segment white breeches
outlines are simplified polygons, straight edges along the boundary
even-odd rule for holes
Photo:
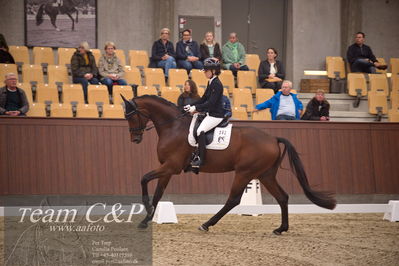
[[[202,131],[207,132],[212,129],[216,127],[223,119],[223,118],[212,117],[212,116],[207,115],[204,119],[200,125],[197,130],[197,136],[199,136]],[[193,116],[190,126],[190,133],[189,137],[192,138],[193,138],[193,132],[196,121],[198,117],[198,113],[195,113]]]

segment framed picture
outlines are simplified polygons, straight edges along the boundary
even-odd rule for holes
[[[97,0],[25,0],[25,42],[26,46],[61,47],[71,48],[78,47],[79,43],[86,40],[92,48],[97,47]]]

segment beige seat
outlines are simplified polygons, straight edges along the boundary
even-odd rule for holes
[[[13,57],[16,63],[27,64],[29,65],[30,63],[29,51],[27,47],[25,46],[15,46],[11,45],[10,47],[9,45],[9,51]]]
[[[368,97],[369,113],[372,114],[378,114],[378,109],[381,109],[382,114],[387,114],[388,110],[387,97],[384,92],[378,91],[371,91],[368,93]]]
[[[395,109],[390,109],[388,112],[388,116],[389,122],[399,122],[399,109],[397,108]]]
[[[103,107],[103,111],[102,118],[124,118],[124,112],[123,108],[121,104],[117,104],[115,105],[104,105]]]
[[[122,66],[125,66],[126,64],[126,59],[125,55],[124,50],[120,49],[116,49],[115,52],[116,56],[120,59]]]
[[[268,100],[275,95],[273,89],[262,89],[258,88],[257,90],[256,88],[256,104],[259,104],[264,102]]]
[[[350,96],[358,96],[358,90],[361,96],[366,96],[367,94],[367,87],[366,80],[364,74],[358,73],[349,73],[348,76],[347,80],[348,82],[348,92]]]
[[[189,80],[188,79],[187,71],[184,69],[170,69],[169,72],[169,80],[168,78],[169,87],[177,87],[181,89],[182,90],[184,86],[185,81]]]
[[[145,85],[148,86],[154,86],[158,88],[159,89],[166,86],[165,81],[165,77],[162,69],[160,68],[145,68],[144,71],[145,81]]]
[[[38,85],[37,83],[36,94],[36,102],[41,103],[45,103],[46,101],[50,101],[53,103],[58,103],[59,101],[59,96],[58,91],[56,86],[52,84],[45,84],[39,83]]]
[[[63,118],[61,117],[69,118],[73,117],[72,107],[70,104],[66,103],[62,104],[52,104],[51,107],[50,116],[53,117],[58,117]]]
[[[76,50],[75,48],[60,48],[62,47],[58,48],[58,65],[63,66],[72,64],[71,63],[71,59],[73,55]]]
[[[69,104],[72,102],[76,102],[80,104],[84,104],[84,96],[83,89],[78,87],[67,88],[66,89],[64,85],[62,95],[63,103],[67,103]]]
[[[42,67],[39,65],[32,65],[24,64],[22,67],[22,78],[24,83],[32,83],[30,82],[44,83],[44,77]]]
[[[251,71],[252,69],[255,73],[257,75],[260,63],[260,58],[258,54],[246,54],[246,64]]]
[[[248,116],[247,111],[245,107],[241,107],[233,106],[232,109],[232,117],[233,119],[242,120],[248,120]]]
[[[196,84],[199,89],[201,87],[205,89],[206,88],[208,83],[208,79],[206,77],[204,73],[204,71],[197,69],[192,69],[190,73],[191,74],[191,78]]]
[[[326,64],[327,74],[328,78],[334,79],[339,78],[339,79],[343,79],[346,77],[345,68],[345,63],[342,57],[338,56],[339,57],[327,56],[326,59]]]
[[[91,51],[95,59],[96,65],[98,65],[99,60],[101,56],[101,52],[100,49],[89,49],[89,51]]]
[[[391,58],[390,60],[391,70],[392,76],[397,75],[399,74],[399,58]]]
[[[379,57],[375,59],[379,60],[377,61],[380,63],[384,65],[388,65],[387,64],[384,58]],[[383,70],[376,68],[376,73],[384,74],[388,73],[387,72],[386,68],[385,70]]]
[[[387,76],[384,74],[369,74],[370,87],[370,91],[373,92],[379,91],[384,93],[387,97],[389,94],[389,88]]]
[[[33,102],[33,99],[31,87],[31,84],[27,83],[19,83],[18,82],[17,87],[22,89],[25,93],[30,106]]]
[[[76,117],[79,118],[98,118],[99,116],[97,105],[93,104],[78,104],[77,106],[76,113]]]
[[[248,111],[252,111],[254,108],[252,95],[251,90],[246,88],[244,89],[238,88],[240,89],[234,89],[233,94],[233,105],[237,107],[241,106],[245,106],[247,110]]]
[[[238,88],[249,88],[253,94],[255,94],[257,86],[256,74],[252,71],[238,71],[237,76],[237,84]]]
[[[48,47],[33,47],[33,60],[35,65],[40,65],[42,66],[43,64],[48,65],[54,65],[55,63],[54,58],[54,54],[52,48]]]
[[[268,121],[272,120],[271,118],[271,114],[269,108],[262,110],[258,112],[254,112],[252,115],[252,120],[259,120]]]
[[[5,77],[6,74],[10,73],[14,73],[18,80],[18,74],[17,65],[15,64],[0,64],[0,76],[1,84],[4,81]],[[3,86],[2,84],[1,86]]]
[[[219,74],[219,78],[222,83],[224,87],[228,89],[229,93],[233,93],[233,88],[234,90],[235,86],[234,76],[231,70],[222,70],[220,76]]]
[[[69,78],[67,67],[64,65],[49,65],[47,69],[48,77],[48,82],[51,84],[55,84],[61,86],[64,84],[70,84],[71,82]]]
[[[166,87],[162,87],[161,90],[161,97],[162,97],[167,100],[175,104],[177,104],[178,97],[180,96],[181,92],[178,88]]]
[[[46,117],[46,109],[45,111],[46,105],[42,103],[34,103],[29,106],[29,109],[26,115],[29,117]]]
[[[148,67],[149,63],[149,57],[147,51],[143,50],[129,50],[130,65],[133,69],[133,67],[137,67],[143,69]]]
[[[141,74],[139,69],[135,67],[125,66],[125,69],[124,78],[128,84],[131,84],[142,85],[142,83]]]
[[[391,91],[397,90],[398,92],[399,90],[399,75],[392,75],[391,78]]]
[[[158,95],[158,92],[156,88],[151,86],[150,87],[146,86],[138,86],[138,90],[137,92],[138,96],[147,95]]]
[[[133,98],[133,94],[132,87],[130,86],[114,85],[113,88],[113,104],[116,105],[120,105],[123,101],[122,97],[120,96],[121,94],[127,99],[131,99]]]
[[[90,89],[88,89],[88,103],[91,104],[96,104],[97,102],[101,102],[104,104],[109,104],[109,95],[107,90],[92,88]]]

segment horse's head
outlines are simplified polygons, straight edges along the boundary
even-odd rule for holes
[[[121,96],[125,105],[125,117],[128,121],[129,125],[129,129],[131,138],[131,141],[137,144],[138,144],[142,141],[142,137],[149,119],[149,115],[143,112],[139,108],[137,104],[134,100],[135,99],[127,100],[122,94]]]

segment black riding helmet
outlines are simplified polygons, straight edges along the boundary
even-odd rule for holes
[[[220,65],[219,61],[212,58],[208,58],[204,60],[204,70],[220,70]]]

